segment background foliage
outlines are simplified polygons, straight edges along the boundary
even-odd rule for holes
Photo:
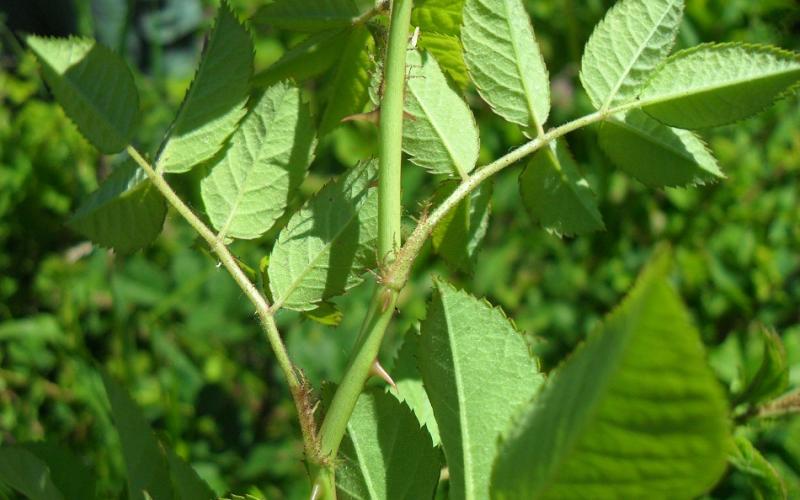
[[[301,498],[308,490],[292,405],[267,346],[241,293],[181,222],[168,215],[165,232],[153,247],[125,258],[92,248],[64,223],[110,169],[70,124],[41,83],[32,56],[23,52],[12,33],[19,30],[41,34],[76,33],[93,36],[122,53],[136,68],[142,103],[141,142],[155,143],[178,107],[216,7],[208,0],[74,0],[46,10],[36,8],[41,2],[5,1],[0,14],[0,355],[0,444],[45,439],[66,444],[100,477],[99,496],[116,497],[122,493],[124,465],[97,370],[100,366],[125,383],[153,426],[220,493],[248,493],[273,498]],[[515,171],[501,174],[494,185],[486,242],[471,273],[449,268],[433,255],[423,258],[401,301],[401,315],[390,331],[384,354],[388,365],[405,331],[423,317],[433,275],[446,275],[500,306],[515,320],[548,370],[555,366],[622,297],[659,241],[675,246],[679,287],[710,350],[711,362],[719,378],[734,393],[757,370],[762,353],[761,326],[773,327],[784,341],[790,365],[790,386],[800,382],[800,104],[795,97],[757,117],[706,136],[728,179],[692,189],[650,190],[611,167],[590,129],[573,135],[569,144],[597,194],[607,231],[573,239],[558,239],[521,214]],[[527,1],[553,81],[554,124],[586,113],[592,106],[577,81],[579,50],[611,1]],[[683,46],[709,40],[765,42],[800,50],[800,14],[793,0],[689,0],[679,42]],[[361,287],[336,303],[346,314],[338,327],[325,326],[293,311],[277,317],[293,357],[317,387],[323,379],[338,380],[368,299],[368,289]],[[742,430],[780,472],[792,496],[800,496],[800,418],[757,422]],[[374,130],[367,125],[347,125],[324,139],[303,192],[309,196],[331,175],[375,152]],[[480,107],[476,113],[482,139],[479,164],[497,157],[522,140],[517,130]],[[281,31],[255,29],[256,72],[265,68],[298,41]],[[755,484],[739,472],[731,472],[711,495],[720,498],[750,498]],[[421,169],[407,168],[404,190],[409,202],[432,194]],[[239,257],[254,264],[274,241],[274,233],[257,240],[233,246]],[[179,187],[186,198],[198,200],[197,183],[202,174],[193,172]],[[239,0],[230,3],[240,13],[254,14],[261,1]],[[331,72],[308,85],[323,88]]]

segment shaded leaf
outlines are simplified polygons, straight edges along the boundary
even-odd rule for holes
[[[524,415],[511,429],[496,460],[492,478],[492,497],[500,499],[537,498],[694,498],[709,490],[724,472],[729,438],[728,408],[722,390],[706,362],[701,340],[677,294],[668,281],[670,255],[665,251],[653,261],[625,300],[553,376]]]
[[[434,446],[441,446],[441,441],[438,426],[429,400],[422,381],[422,377],[417,365],[417,354],[419,349],[420,333],[414,329],[407,332],[402,346],[397,355],[391,370],[391,375],[396,384],[396,390],[390,386],[385,389],[393,394],[410,408],[421,426],[425,427],[431,436]]]
[[[408,54],[407,60],[412,72],[408,82],[405,104],[405,110],[408,116],[403,125],[403,150],[409,154],[412,162],[434,173],[465,178],[474,168],[477,161],[479,149],[479,140],[477,127],[473,114],[458,92],[450,86],[434,58],[428,54],[413,51]]]
[[[445,259],[447,263],[457,270],[465,272],[471,271],[479,247],[487,231],[491,205],[492,191],[492,183],[485,182],[476,189],[449,211],[434,228],[432,235],[432,241],[434,250]],[[438,205],[457,188],[458,184],[454,182],[445,182],[438,187],[434,197],[434,205]]]
[[[275,0],[259,8],[253,18],[253,23],[257,25],[266,25],[282,29],[305,32],[312,32],[349,27],[361,13],[358,6],[351,0]]]
[[[604,227],[594,195],[586,180],[580,176],[577,166],[571,156],[564,141],[560,140],[545,146],[535,154],[519,178],[520,190],[523,203],[532,217],[542,224],[544,228],[559,235],[578,235],[603,229]]]
[[[270,287],[274,301],[273,308],[284,307],[300,311],[311,310],[321,301],[340,294],[361,282],[361,273],[375,263],[375,244],[377,236],[377,192],[371,185],[377,171],[377,162],[371,161],[357,166],[342,177],[329,183],[299,211],[291,217],[287,225],[280,233],[272,253],[268,270]]]
[[[450,474],[450,496],[454,499],[479,499],[488,497],[490,473],[498,439],[511,423],[512,419],[531,398],[541,384],[543,378],[529,354],[527,344],[501,311],[443,282],[437,282],[435,291],[428,308],[426,320],[422,324],[418,358],[423,381],[437,421]]]
[[[154,188],[143,170],[129,160],[117,167],[101,186],[86,199],[68,221],[69,226],[102,247],[112,248],[122,254],[132,253],[150,244],[161,232],[167,211],[166,202],[160,193]]]
[[[28,36],[25,40],[40,62],[44,78],[59,103],[84,136],[100,151],[107,154],[117,153],[129,145],[139,113],[139,99],[133,76],[124,60],[108,48],[90,39],[80,38],[59,39]]]
[[[614,5],[595,29],[585,48],[581,64],[581,81],[596,108],[605,109],[633,100],[652,71],[670,52],[681,23],[685,0],[621,0]]]
[[[49,477],[65,499],[90,499],[95,498],[95,479],[80,459],[69,450],[59,445],[48,442],[27,442],[17,446],[31,453],[44,463],[48,469]]]
[[[343,318],[343,314],[334,303],[322,301],[315,309],[303,312],[304,316],[320,324],[328,326],[338,326],[341,322]]]
[[[800,58],[797,54],[770,46],[731,43],[727,44],[707,44],[676,53],[657,69],[644,88],[639,97],[639,104],[645,112],[665,124],[678,128],[695,129],[724,125],[750,116],[761,111],[788,92],[800,82]]]
[[[599,141],[602,148],[619,168],[650,187],[683,186],[693,184],[701,184],[724,177],[714,157],[703,140],[693,132],[669,127],[651,118],[640,110],[631,110],[627,114],[614,116],[602,123],[599,133]]]
[[[66,498],[55,484],[50,470],[46,463],[31,452],[21,447],[15,446],[5,446],[0,449],[0,483],[3,483],[20,492],[32,500],[60,500]]]
[[[360,395],[347,426],[347,434],[341,445],[340,456],[344,463],[337,468],[337,489],[341,498],[370,500],[381,499],[413,500],[432,497],[438,481],[440,466],[439,453],[432,445],[429,435],[421,428],[409,409],[390,395],[378,389],[371,389]]]
[[[461,36],[464,49],[464,57],[469,73],[479,92],[497,114],[510,121],[526,127],[542,128],[547,119],[550,108],[550,93],[548,72],[536,41],[530,20],[521,0],[465,0]]]
[[[735,398],[736,403],[746,403],[757,405],[782,394],[787,388],[789,384],[789,366],[786,352],[781,339],[777,333],[762,327],[761,332],[763,343],[763,352],[761,362],[757,371],[746,383],[741,391]]]
[[[167,456],[169,463],[170,474],[174,491],[176,500],[212,500],[218,497],[211,489],[207,483],[201,479],[192,466],[185,462],[171,450],[169,450]]]
[[[128,498],[135,500],[157,500],[173,498],[173,489],[171,483],[169,464],[165,451],[156,438],[138,407],[125,390],[107,375],[103,374],[103,381],[111,406],[111,411],[120,439],[127,472],[128,488]]]
[[[368,30],[364,26],[352,31],[344,49],[341,61],[336,67],[332,78],[325,92],[327,104],[320,123],[320,135],[324,135],[336,127],[342,118],[362,111],[369,100],[369,93],[370,75],[374,65],[372,57],[374,49],[374,42]]]
[[[319,75],[323,73],[339,62],[348,39],[349,30],[336,29],[314,34],[286,52],[281,58],[266,69],[255,75],[253,79],[253,85],[257,87],[266,87],[283,80],[290,79],[301,82]]]
[[[201,183],[201,193],[209,218],[221,237],[252,239],[263,235],[284,212],[289,201],[304,178],[308,166],[312,160],[315,138],[310,112],[301,97],[301,91],[295,85],[283,82],[267,88],[232,138],[229,146]]]
[[[252,75],[254,51],[252,40],[246,28],[238,20],[227,3],[223,1],[220,6],[216,22],[194,78],[181,105],[177,116],[161,146],[156,164],[159,170],[176,173],[189,171],[193,166],[210,158],[221,149],[225,141],[233,132],[246,111],[245,105],[248,99],[249,81]]]

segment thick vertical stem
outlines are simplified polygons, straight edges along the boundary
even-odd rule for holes
[[[380,266],[387,266],[394,261],[395,255],[401,244],[401,168],[403,115],[406,75],[406,59],[410,21],[413,0],[393,0],[392,5],[389,38],[384,68],[384,91],[380,108],[379,136],[378,223],[378,253]],[[392,317],[398,294],[395,290],[382,285],[377,287],[342,381],[337,390],[320,428],[320,454],[327,462],[312,469],[315,494],[322,498],[335,498],[334,473],[333,463],[345,432],[348,421],[369,374],[370,368],[377,355],[385,332]]]
[[[406,73],[406,59],[412,0],[393,0],[389,38],[385,63],[384,92],[380,109],[379,138],[379,218],[378,255],[386,265],[393,260],[395,252],[401,244],[400,234],[401,224],[401,157],[403,113]]]

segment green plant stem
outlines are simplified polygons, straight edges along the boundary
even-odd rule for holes
[[[394,260],[394,254],[401,244],[401,167],[403,114],[406,73],[406,59],[411,12],[413,4],[413,0],[394,0],[392,5],[389,37],[385,64],[384,91],[380,108],[379,136],[378,235],[378,255],[382,264],[387,264]]]
[[[308,392],[305,383],[301,380],[290,359],[270,310],[269,303],[238,265],[236,259],[213,231],[184,203],[167,182],[134,147],[128,146],[127,151],[130,156],[146,173],[156,189],[164,196],[167,201],[193,228],[207,243],[222,264],[255,307],[262,328],[275,354],[279,366],[286,378],[298,413],[306,454],[312,461],[318,459],[318,448],[315,429]]]

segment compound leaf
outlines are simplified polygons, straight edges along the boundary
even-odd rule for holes
[[[249,82],[252,75],[254,51],[252,39],[246,29],[238,19],[224,0],[220,6],[216,22],[196,73],[177,115],[161,147],[157,161],[157,168],[161,171],[176,173],[188,171],[194,166],[210,158],[218,152],[246,112],[245,104],[248,98]]]
[[[274,301],[274,306],[303,311],[312,310],[317,303],[342,293],[362,281],[360,274],[375,262],[375,244],[377,236],[377,192],[371,185],[377,171],[377,162],[371,161],[357,166],[342,177],[329,183],[299,211],[291,217],[287,225],[280,233],[272,253],[268,270],[270,288]]]
[[[582,60],[581,81],[596,109],[606,109],[634,99],[652,70],[667,56],[673,45],[681,22],[685,0],[623,0],[616,3],[594,31],[586,46]]]
[[[421,428],[409,408],[390,395],[381,390],[374,388],[360,395],[347,426],[347,434],[342,443],[340,457],[344,463],[337,468],[337,486],[340,496],[346,499],[393,500],[431,498],[438,482],[440,467],[440,454],[433,446],[427,432]]]
[[[687,129],[696,129],[725,125],[750,116],[763,110],[777,99],[791,91],[800,81],[800,55],[770,46],[735,43],[724,44],[706,44],[674,54],[661,65],[646,84],[639,98],[639,104],[647,114],[667,125]]]
[[[291,197],[302,181],[312,158],[315,140],[309,107],[302,102],[301,91],[296,85],[284,82],[267,88],[231,139],[230,145],[201,183],[201,193],[209,218],[221,237],[252,239],[264,234],[283,213]]]
[[[161,232],[167,211],[166,202],[159,192],[152,186],[144,171],[129,159],[124,163],[116,168],[97,190],[88,197],[69,220],[68,225],[100,246],[111,248],[122,254],[130,254],[150,244]]]
[[[550,93],[548,72],[534,35],[530,20],[521,0],[465,0],[461,35],[464,48],[464,57],[469,73],[479,92],[497,114],[510,121],[526,127],[542,128],[547,119],[550,108]]]
[[[559,140],[544,147],[533,157],[519,178],[520,190],[523,203],[533,219],[541,223],[544,228],[559,235],[578,235],[604,229],[604,225],[593,193],[586,180],[580,176],[579,170],[567,148],[565,141]]]
[[[450,497],[454,499],[474,499],[487,498],[489,493],[489,478],[499,436],[508,428],[512,419],[532,397],[539,387],[543,378],[529,352],[525,341],[501,311],[445,283],[437,282],[421,331],[420,345],[417,355],[422,378],[436,418],[450,473]]]
[[[369,100],[369,94],[370,76],[374,65],[372,57],[374,46],[374,42],[368,30],[364,27],[360,27],[351,33],[344,49],[341,61],[336,67],[332,79],[326,89],[326,95],[327,104],[320,123],[320,136],[325,135],[337,126],[344,117],[356,113],[361,112]]]
[[[256,25],[267,25],[277,28],[305,32],[314,32],[350,26],[361,13],[358,6],[351,0],[276,0],[260,8],[254,16],[253,21]]]
[[[602,123],[599,133],[599,141],[602,148],[619,168],[649,186],[656,187],[683,186],[693,184],[701,184],[724,177],[715,159],[702,139],[690,131],[669,127],[651,118],[640,110],[631,110],[627,114],[615,116]]]
[[[84,136],[100,151],[107,154],[117,153],[129,145],[139,113],[139,99],[132,73],[122,58],[106,47],[90,39],[80,38],[59,39],[28,36],[26,40],[40,62],[44,78],[59,103]]]
[[[728,446],[730,442],[727,403],[720,386],[706,362],[701,339],[679,297],[668,281],[670,256],[665,251],[654,260],[622,304],[572,357],[558,370],[506,438],[495,464],[492,479],[492,497],[497,499],[544,498],[696,498],[711,488],[724,472]]]
[[[449,211],[447,215],[437,224],[432,233],[432,242],[434,250],[445,259],[448,264],[455,269],[464,272],[470,272],[479,247],[487,231],[492,193],[492,184],[487,182],[481,185]],[[436,206],[456,189],[457,183],[451,181],[440,184],[434,196]]]
[[[408,90],[404,109],[409,116],[403,127],[403,150],[409,154],[412,162],[434,173],[465,178],[476,165],[479,149],[478,129],[472,112],[459,94],[448,82],[435,60],[430,54],[413,51],[408,54],[408,63],[413,69],[407,85]]]

